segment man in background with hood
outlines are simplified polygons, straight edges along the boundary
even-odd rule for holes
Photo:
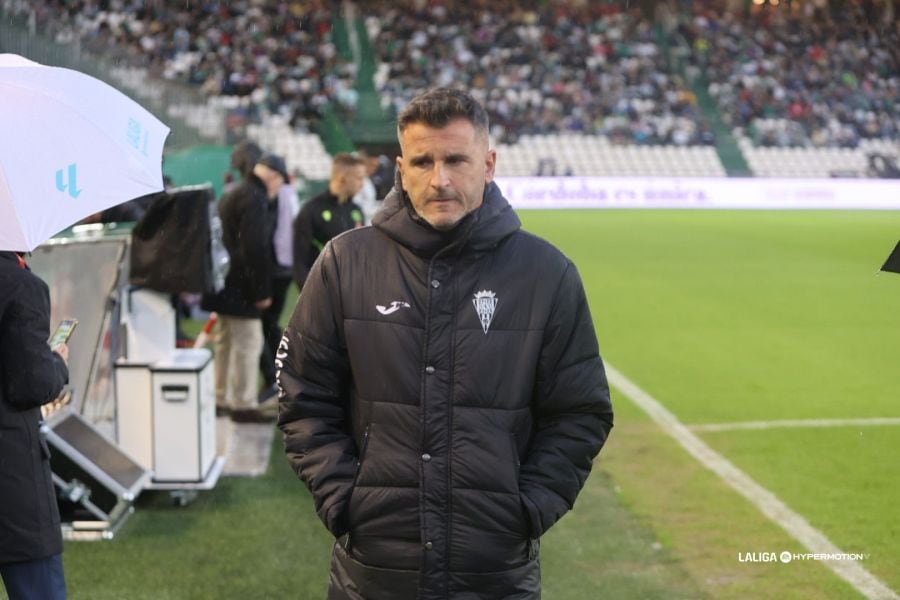
[[[344,233],[327,244],[310,272],[279,351],[280,423],[290,464],[311,491],[319,517],[335,537],[328,597],[334,599],[538,598],[540,594],[539,539],[572,506],[613,424],[608,387],[583,287],[574,265],[549,243],[520,230],[520,221],[493,181],[496,153],[489,148],[487,114],[467,93],[439,87],[416,98],[399,114],[399,182],[370,227]]]
[[[271,231],[267,216],[267,193],[265,185],[252,170],[262,155],[260,148],[252,142],[242,142],[234,147],[231,164],[241,173],[241,181],[227,190],[219,201],[218,210],[221,221],[223,242],[229,254],[230,264],[224,287],[220,292],[204,296],[202,308],[219,313],[213,340],[215,363],[215,388],[217,413],[230,414],[234,422],[251,422],[272,420],[257,408],[257,373],[264,342],[261,318],[262,312],[271,305]]]

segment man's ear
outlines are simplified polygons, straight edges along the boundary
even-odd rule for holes
[[[403,183],[403,163],[402,156],[398,156],[395,158],[397,171],[399,175],[401,184],[401,189],[405,189]]]
[[[485,183],[489,183],[493,180],[495,171],[497,155],[496,157],[496,151],[492,149],[489,149],[486,155],[485,162]]]

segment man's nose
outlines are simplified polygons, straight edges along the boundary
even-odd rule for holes
[[[431,185],[436,188],[441,189],[449,186],[449,180],[445,166],[441,161],[435,161],[431,176]]]

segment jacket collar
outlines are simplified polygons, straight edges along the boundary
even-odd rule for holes
[[[488,250],[519,229],[521,222],[496,184],[492,182],[486,185],[482,206],[464,217],[456,227],[449,231],[438,231],[416,214],[406,193],[402,188],[398,174],[394,187],[385,198],[382,207],[373,219],[373,225],[397,242],[428,258],[441,251],[448,254],[458,254],[467,250],[481,252]]]
[[[0,259],[7,260],[16,263],[19,267],[24,269],[28,269],[28,268],[22,255],[17,252],[9,251],[0,251]]]
[[[241,179],[233,189],[242,189],[246,190],[249,189],[261,194],[268,199],[268,195],[266,187],[264,183],[261,179],[251,172],[245,177]]]
[[[331,193],[330,189],[326,188],[318,197],[323,199],[329,203],[329,205],[336,207],[342,206],[337,196]],[[344,205],[349,205],[353,200],[351,197]]]

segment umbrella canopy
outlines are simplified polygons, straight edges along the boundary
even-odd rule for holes
[[[30,251],[60,231],[89,215],[134,198],[162,190],[162,151],[169,129],[144,108],[114,88],[99,80],[74,70],[45,66],[13,54],[0,54],[0,215],[0,250]]]

